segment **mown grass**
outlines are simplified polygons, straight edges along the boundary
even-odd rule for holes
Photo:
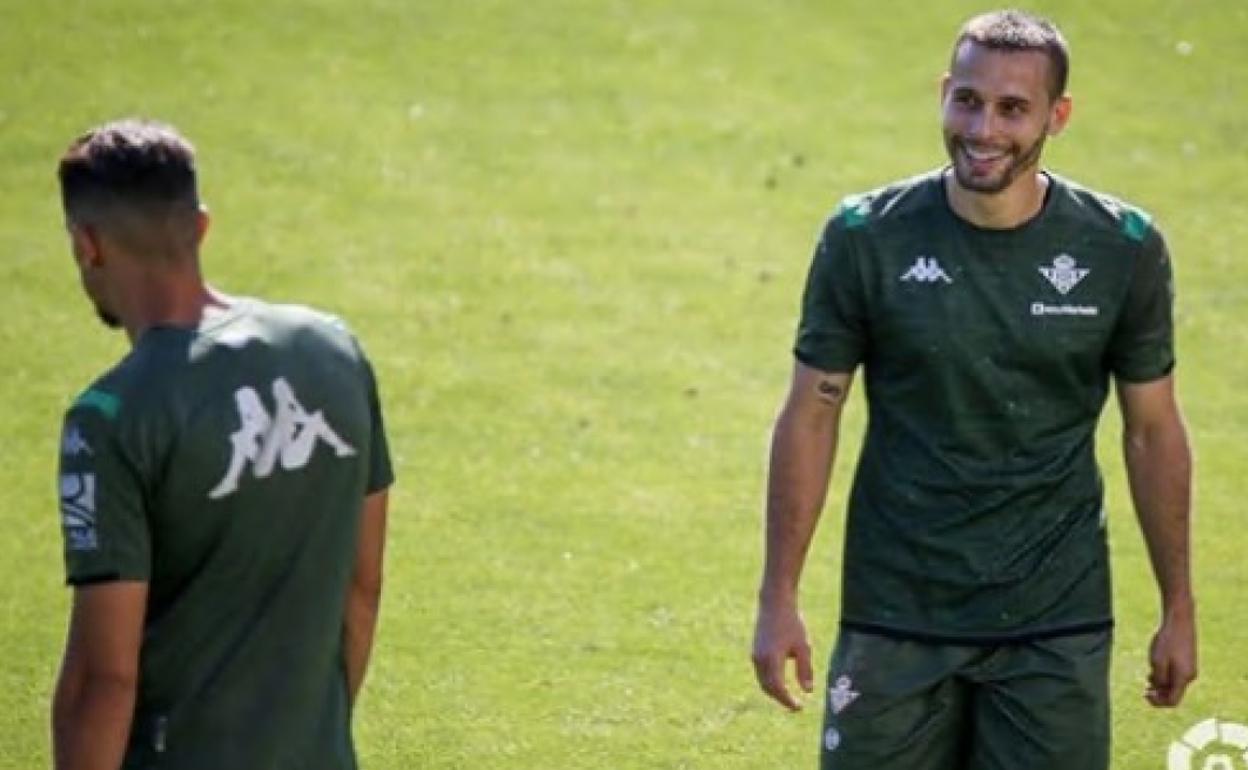
[[[51,169],[61,148],[86,125],[135,112],[173,120],[196,141],[214,224],[204,257],[212,278],[228,290],[321,305],[346,315],[368,346],[382,380],[398,473],[383,624],[356,731],[366,768],[784,768],[812,766],[820,709],[786,716],[756,693],[746,655],[760,551],[759,519],[766,433],[786,383],[797,298],[815,232],[839,196],[941,163],[935,85],[959,22],[982,7],[965,2],[577,2],[279,0],[270,3],[109,0],[39,4],[7,1],[0,31],[0,252],[5,409],[0,410],[4,593],[0,594],[0,767],[47,765],[46,713],[67,611],[52,490],[58,417],[72,395],[125,348],[93,324],[66,254]],[[1180,384],[1199,459],[1197,573],[1202,616],[1202,679],[1180,710],[1154,713],[1139,698],[1157,599],[1123,488],[1112,405],[1101,443],[1111,502],[1119,623],[1114,671],[1116,770],[1162,766],[1166,744],[1206,716],[1248,722],[1241,597],[1246,580],[1240,482],[1247,417],[1243,347],[1245,156],[1248,10],[1232,0],[1036,4],[1063,24],[1074,47],[1075,122],[1048,152],[1055,170],[1132,199],[1155,212],[1169,237],[1179,273]],[[816,644],[826,649],[835,628],[840,512],[863,411],[852,409],[827,515],[806,578],[804,602]]]

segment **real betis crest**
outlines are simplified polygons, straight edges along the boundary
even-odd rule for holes
[[[1067,254],[1060,254],[1054,258],[1052,267],[1043,266],[1038,269],[1060,294],[1065,295],[1071,291],[1090,271],[1084,268],[1079,268],[1074,258]]]
[[[859,697],[860,692],[853,690],[853,683],[851,677],[843,675],[837,678],[834,685],[829,688],[829,703],[834,714],[839,714]]]

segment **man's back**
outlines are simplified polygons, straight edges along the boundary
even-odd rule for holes
[[[391,475],[371,369],[350,335],[331,319],[304,309],[239,300],[195,329],[155,327],[142,336],[129,356],[74,403],[67,415],[62,464],[62,497],[79,516],[66,518],[67,567],[71,584],[120,579],[149,583],[136,707],[125,767],[355,767],[341,639],[346,589],[352,570],[360,505],[365,495],[389,485]]]

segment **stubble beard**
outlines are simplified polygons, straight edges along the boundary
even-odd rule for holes
[[[112,330],[117,330],[121,329],[123,325],[120,318],[116,315],[102,307],[98,303],[94,303],[95,311],[98,319],[103,325]]]
[[[956,180],[961,187],[972,192],[984,194],[995,194],[1004,191],[1024,172],[1038,165],[1047,136],[1043,132],[1034,143],[1024,151],[1014,144],[1006,154],[1013,159],[996,178],[975,177],[968,169],[963,150],[964,140],[956,136],[948,136],[945,141],[947,153],[951,161]]]

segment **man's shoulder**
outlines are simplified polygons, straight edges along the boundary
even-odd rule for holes
[[[1114,232],[1127,240],[1139,243],[1144,241],[1154,227],[1152,215],[1143,208],[1114,195],[1096,190],[1055,174],[1048,173],[1054,185],[1053,194],[1057,199],[1058,209],[1064,217],[1072,220],[1080,226]]]
[[[293,350],[338,354],[354,359],[362,356],[363,352],[352,330],[340,316],[309,305],[271,302],[254,298],[239,299],[246,322],[239,325],[243,337],[258,336],[272,342],[275,347]],[[210,345],[229,344],[230,336],[238,332],[223,327],[220,334],[207,341]]]
[[[840,230],[875,230],[905,225],[916,216],[923,216],[938,206],[943,205],[939,186],[941,175],[940,170],[934,170],[892,182],[874,189],[846,196],[835,209],[829,221],[829,226]]]
[[[85,412],[97,414],[108,422],[114,421],[120,416],[124,393],[129,390],[111,371],[98,378],[89,386],[80,392],[73,400],[66,411],[67,415],[76,412]]]
[[[244,348],[254,339],[260,338],[305,349],[311,348],[330,355],[356,361],[362,354],[351,331],[339,316],[310,306],[287,303],[275,303],[249,297],[234,297],[234,307],[221,318],[193,330],[162,329],[142,336],[129,352],[76,396],[66,411],[86,410],[96,413],[109,422],[124,423],[182,399],[186,394],[182,385],[191,380],[212,377],[220,365],[238,366],[237,360],[222,364],[213,363],[213,349]]]
[[[258,323],[295,329],[301,328],[317,330],[332,334],[351,334],[350,329],[341,317],[321,309],[305,304],[272,302],[251,297],[237,299],[246,312]]]
[[[107,423],[116,423],[132,415],[135,407],[142,403],[149,402],[153,394],[163,392],[158,382],[163,376],[162,369],[140,344],[131,350],[111,367],[97,377],[75,397],[66,410],[67,414],[78,412],[92,413]]]

